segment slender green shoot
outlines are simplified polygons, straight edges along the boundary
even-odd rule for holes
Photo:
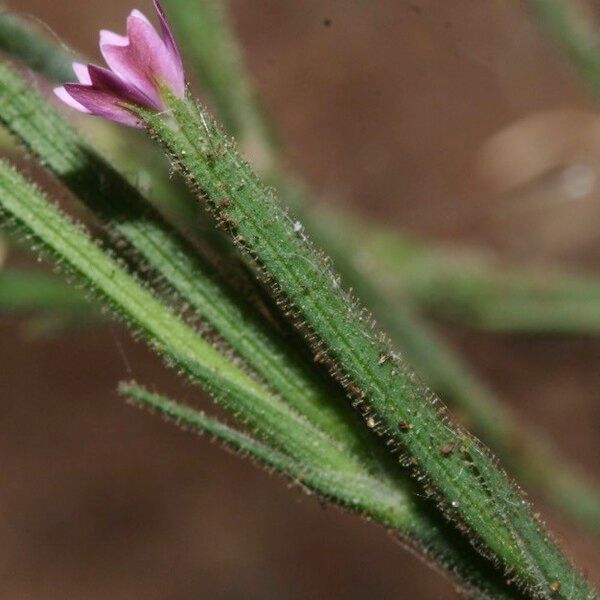
[[[294,403],[301,412],[352,450],[367,456],[372,452],[357,435],[357,428],[352,416],[331,401],[331,390],[323,385],[321,377],[297,359],[286,340],[273,329],[266,318],[247,302],[247,295],[219,273],[224,269],[207,254],[191,244],[166,221],[125,178],[91,148],[73,129],[27,82],[6,65],[0,65],[0,121],[102,221],[116,252],[125,253],[154,274],[154,286],[176,290],[181,302],[186,304],[218,333],[224,341],[274,389]]]
[[[556,41],[565,53],[568,59],[581,76],[583,80],[587,82],[595,95],[600,97],[600,44],[598,36],[591,25],[585,21],[583,14],[578,14],[578,8],[574,3],[563,0],[529,0],[529,4],[539,22]]]
[[[416,494],[407,494],[406,484],[387,483],[369,474],[362,464],[342,449],[325,433],[313,426],[203,339],[87,236],[81,226],[74,224],[10,166],[0,160],[0,221],[8,230],[25,238],[40,252],[53,258],[63,271],[146,340],[169,362],[206,389],[248,429],[243,445],[245,450],[281,469],[323,497],[372,518],[424,551],[461,579],[461,585],[480,598],[512,598],[514,593],[488,563],[474,556],[472,550],[436,520]],[[227,432],[195,411],[145,393],[135,392],[128,385],[127,390],[140,401],[196,430],[210,427],[213,434],[227,437],[230,444],[242,444],[242,438],[233,431]],[[254,441],[255,434],[263,441]]]
[[[390,294],[388,282],[398,269],[389,260],[373,261],[364,269],[364,260],[370,249],[356,244],[356,240],[370,237],[370,231],[340,215],[308,201],[303,189],[283,172],[278,160],[279,150],[269,127],[264,127],[264,117],[222,0],[211,0],[198,5],[192,0],[166,0],[175,29],[196,75],[209,95],[227,130],[235,135],[243,152],[251,162],[277,189],[284,204],[293,209],[318,247],[325,250],[346,282],[367,304],[393,341],[430,385],[462,413],[469,421],[475,433],[501,455],[512,473],[533,489],[539,489],[548,500],[595,531],[600,532],[600,492],[578,474],[578,470],[563,459],[552,444],[510,412],[450,346],[420,318],[414,306],[415,298]],[[579,332],[590,324],[600,325],[599,303],[594,301],[593,282],[587,289],[588,297],[580,299],[565,277],[564,286],[566,297],[564,304],[554,301],[553,291],[538,287],[536,278],[523,283],[541,291],[537,303],[530,296],[524,301],[515,277],[511,290],[516,297],[487,294],[484,298],[475,287],[460,287],[466,297],[458,296],[458,288],[468,272],[456,271],[456,287],[443,287],[450,297],[427,290],[419,297],[425,302],[437,297],[439,310],[451,311],[456,301],[473,308],[472,314],[491,327],[500,328],[503,321],[507,327],[572,329]],[[416,287],[427,270],[423,268],[422,255],[431,256],[426,247],[410,254],[413,261],[406,266],[413,273],[414,295],[419,291]],[[400,274],[393,282],[398,285],[408,280]],[[483,277],[494,277],[490,268],[481,273]],[[197,18],[188,19],[191,10],[195,11]],[[449,271],[442,265],[441,270],[444,277]],[[526,438],[527,444],[516,443]]]
[[[426,487],[448,518],[464,525],[475,545],[493,558],[533,594],[552,597],[557,583],[572,582],[573,597],[592,597],[593,593],[586,582],[569,563],[534,516],[527,501],[501,471],[488,451],[471,436],[451,423],[436,399],[418,380],[383,336],[378,334],[369,315],[344,288],[328,259],[312,246],[300,222],[289,218],[272,191],[264,187],[208,113],[198,107],[191,97],[181,100],[164,91],[169,111],[159,114],[133,108],[192,188],[198,192],[241,250],[262,272],[284,309],[305,335],[317,360],[326,362],[376,432],[384,436],[389,444],[406,452],[405,465],[413,467],[415,476],[426,481]]]
[[[36,338],[54,336],[73,330],[95,326],[104,322],[102,315],[78,292],[53,275],[30,270],[11,268],[0,272],[0,315],[19,315],[23,317],[21,329],[28,338]]]
[[[324,472],[323,467],[319,462],[311,464],[297,462],[290,456],[256,440],[251,436],[208,416],[202,412],[149,391],[133,383],[122,383],[119,389],[120,393],[131,400],[133,404],[155,412],[183,428],[192,432],[208,434],[228,447],[300,485],[304,490],[323,494],[335,502],[335,494],[321,488],[323,480],[334,483],[339,479],[339,474],[334,472]],[[440,517],[424,506],[418,507],[419,501],[414,505],[410,499],[405,499],[406,510],[411,512],[411,518],[391,532],[405,543],[412,544],[411,537],[417,537],[420,544],[427,543],[427,554],[430,559],[439,561],[456,576],[463,587],[461,591],[473,597],[494,599],[509,598],[515,600],[524,596],[491,569],[491,565],[473,553],[464,540],[442,523]],[[368,497],[364,500],[366,517],[371,515],[371,502]],[[352,493],[357,497],[364,496],[364,487],[361,483]]]

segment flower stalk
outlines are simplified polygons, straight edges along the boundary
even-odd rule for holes
[[[283,203],[296,213],[316,245],[325,251],[348,286],[352,287],[373,313],[380,325],[430,387],[468,420],[470,430],[500,456],[509,471],[529,489],[542,493],[544,498],[584,525],[586,529],[600,534],[600,490],[562,456],[551,440],[507,406],[456,351],[420,315],[420,309],[434,302],[436,311],[492,328],[529,331],[554,331],[593,334],[600,325],[600,288],[593,280],[581,285],[581,292],[564,273],[553,284],[551,279],[542,281],[531,273],[511,272],[506,278],[488,265],[478,270],[463,259],[448,265],[452,249],[447,248],[437,257],[429,247],[400,238],[398,232],[374,231],[340,213],[324,207],[287,175],[278,160],[279,150],[252,85],[223,0],[210,0],[199,5],[193,0],[166,0],[173,27],[189,61],[188,70],[199,79],[229,133],[234,135],[243,154],[249,151],[250,163],[276,188]],[[539,0],[539,4],[559,5],[565,0]],[[378,253],[371,240],[382,242],[386,245]],[[186,18],[194,9],[198,19]]]
[[[311,346],[316,360],[326,362],[371,426],[395,449],[403,453],[403,462],[424,485],[446,516],[468,532],[474,544],[493,558],[534,594],[551,598],[555,581],[575,581],[575,597],[587,598],[592,594],[585,580],[576,573],[533,514],[528,503],[497,465],[487,450],[473,437],[450,422],[439,402],[418,380],[381,333],[377,331],[367,311],[345,290],[327,258],[314,248],[299,222],[291,219],[270,190],[261,183],[211,117],[189,96],[182,100],[170,94],[167,112],[158,114],[140,109],[139,116],[146,124],[149,132],[162,146],[174,165],[201,196],[243,253],[259,268],[285,312],[305,335]]]
[[[142,271],[150,269],[156,273],[153,285],[167,294],[175,292],[180,303],[187,303],[199,319],[210,326],[237,355],[276,391],[286,397],[314,423],[326,430],[345,447],[368,458],[373,450],[356,435],[361,430],[353,418],[331,401],[332,386],[324,386],[320,376],[302,364],[281,335],[267,325],[263,315],[247,302],[233,283],[220,276],[218,266],[199,248],[193,245],[155,210],[149,204],[142,194],[105,160],[16,73],[4,65],[0,65],[0,121],[57,177],[97,216],[108,235],[108,242],[115,252],[127,255]]]

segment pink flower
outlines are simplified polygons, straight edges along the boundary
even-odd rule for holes
[[[107,30],[100,31],[100,49],[109,69],[89,64],[73,63],[73,69],[80,83],[68,83],[54,90],[55,94],[68,105],[77,110],[131,126],[140,126],[138,118],[126,108],[127,103],[159,111],[165,109],[161,91],[165,86],[176,96],[182,98],[185,92],[185,81],[181,57],[162,8],[157,0],[153,0],[160,23],[160,34],[145,16],[138,10],[133,10],[127,20],[127,36],[122,36]]]

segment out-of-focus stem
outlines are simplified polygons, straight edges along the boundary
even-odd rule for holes
[[[586,22],[582,14],[579,14],[574,3],[563,0],[529,0],[532,11],[539,22],[562,49],[570,62],[589,85],[596,96],[600,96],[600,45],[598,37],[591,25]]]
[[[397,301],[409,300],[420,310],[473,328],[514,333],[600,335],[600,278],[578,276],[548,269],[504,268],[474,251],[460,253],[450,248],[433,248],[413,239],[374,228],[366,237],[361,252],[353,254],[353,264],[364,276],[369,276],[386,295]]]
[[[89,303],[81,294],[54,276],[44,273],[40,273],[22,269],[11,269],[0,272],[0,312],[26,312],[33,311],[56,312],[70,312],[74,311],[89,312],[90,308]]]
[[[54,81],[68,81],[73,75],[71,63],[75,55],[65,47],[58,44],[47,35],[43,34],[39,25],[32,21],[28,21],[16,14],[12,14],[4,7],[0,6],[0,50],[13,57],[21,60],[31,68]]]

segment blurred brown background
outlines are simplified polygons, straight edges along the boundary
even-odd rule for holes
[[[233,12],[256,83],[280,131],[290,165],[330,201],[351,206],[366,217],[423,234],[434,240],[483,245],[510,261],[558,264],[600,272],[600,198],[596,183],[600,143],[592,98],[552,45],[541,36],[520,2],[488,1],[233,0]],[[46,340],[24,340],[18,323],[0,319],[0,599],[156,599],[455,598],[451,585],[406,552],[377,527],[329,509],[210,444],[123,405],[113,394],[117,380],[131,376],[184,398],[198,392],[178,387],[175,376],[117,326]],[[448,335],[502,396],[531,421],[550,432],[561,449],[592,477],[598,476],[600,375],[600,340],[578,338],[493,336],[446,329]],[[132,4],[114,0],[6,0],[9,7],[41,17],[64,41],[97,57],[97,32],[102,26],[122,31],[126,13],[135,6],[150,12],[149,0]],[[542,510],[565,547],[592,576],[599,545],[543,505]],[[584,184],[573,189],[544,178],[546,173],[571,164],[583,168]]]

